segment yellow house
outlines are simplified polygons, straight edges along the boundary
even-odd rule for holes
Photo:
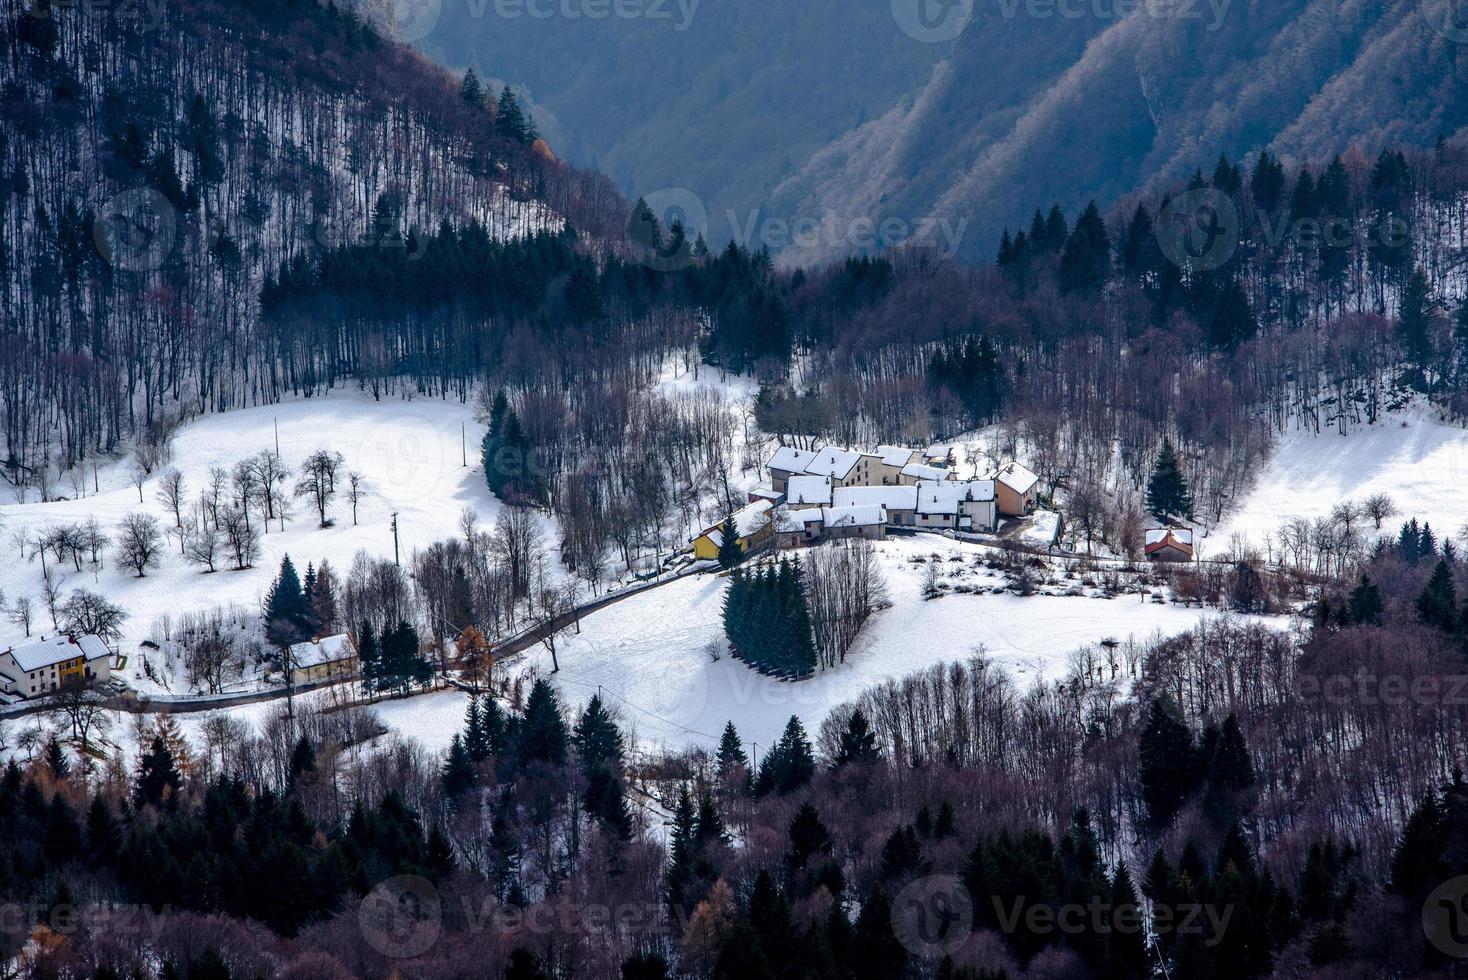
[[[759,500],[733,513],[732,518],[738,534],[738,543],[745,554],[760,546],[772,535],[770,513],[774,504],[769,500]],[[692,548],[696,558],[702,560],[717,559],[723,539],[723,521],[706,529],[693,539]]]
[[[332,680],[344,680],[354,677],[359,669],[356,649],[350,637],[344,633],[290,645],[289,654],[292,684],[300,684]]]

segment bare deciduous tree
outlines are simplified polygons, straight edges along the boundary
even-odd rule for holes
[[[302,467],[302,473],[295,487],[295,495],[310,498],[318,513],[319,526],[328,528],[327,510],[331,501],[335,497],[337,475],[344,462],[343,456],[339,453],[320,448],[308,457]]]
[[[158,520],[150,514],[135,512],[125,515],[119,527],[115,558],[121,566],[135,570],[137,577],[143,577],[147,569],[158,567],[163,538]]]
[[[182,506],[186,495],[184,477],[176,467],[171,467],[160,476],[155,495],[160,504],[175,516],[175,527],[182,528],[183,524]]]

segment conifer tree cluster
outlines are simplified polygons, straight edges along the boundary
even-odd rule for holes
[[[977,338],[971,337],[937,348],[931,356],[927,372],[929,384],[936,389],[950,392],[964,407],[973,425],[985,425],[995,420],[1004,402],[1007,378],[997,350],[987,335],[980,333]]]
[[[794,792],[809,783],[817,770],[812,746],[802,724],[797,716],[792,715],[778,741],[759,762],[754,788],[756,795],[784,795]]]
[[[492,492],[502,500],[510,502],[530,502],[540,499],[541,489],[534,470],[534,449],[521,421],[503,390],[497,393],[492,403],[489,423],[482,445],[482,459],[486,480]]]
[[[422,655],[419,635],[415,627],[405,621],[379,633],[371,623],[365,623],[359,628],[357,642],[359,662],[364,691],[370,694],[393,694],[406,693],[415,686],[426,686],[432,679],[432,667]]]
[[[1160,830],[1169,827],[1182,807],[1202,791],[1204,811],[1225,827],[1237,816],[1239,797],[1254,785],[1255,775],[1249,752],[1236,717],[1231,714],[1219,725],[1207,724],[1198,740],[1173,701],[1165,695],[1150,700],[1147,724],[1141,733],[1139,747],[1141,792],[1151,824]]]
[[[751,571],[736,570],[731,578],[724,604],[724,624],[726,635],[736,656],[761,672],[788,679],[807,677],[814,671],[817,662],[814,635],[798,562],[783,558],[778,563],[764,564]]]

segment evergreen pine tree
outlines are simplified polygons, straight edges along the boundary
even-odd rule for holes
[[[1458,606],[1452,568],[1446,560],[1439,559],[1426,586],[1416,602],[1421,619],[1427,624],[1447,632],[1455,632],[1458,625]]]
[[[473,107],[482,110],[487,106],[483,88],[472,66],[466,71],[461,84],[460,95],[464,102]]]
[[[1151,824],[1160,829],[1170,826],[1178,811],[1197,786],[1198,769],[1193,734],[1181,718],[1173,702],[1166,695],[1151,699],[1147,724],[1140,735],[1140,778],[1143,798]]]
[[[1381,596],[1378,588],[1364,573],[1359,583],[1349,596],[1347,606],[1352,622],[1365,625],[1379,625],[1383,608]]]
[[[1164,438],[1154,470],[1149,480],[1146,493],[1146,503],[1149,510],[1160,519],[1191,517],[1193,507],[1191,496],[1171,443],[1169,439]]]
[[[267,636],[274,645],[283,649],[291,644],[308,638],[310,625],[310,608],[298,575],[290,558],[287,554],[282,561],[279,573],[265,599],[265,621]]]
[[[871,730],[864,712],[860,708],[856,708],[848,719],[847,724],[840,736],[837,754],[834,760],[837,768],[852,763],[864,765],[877,761],[879,757],[875,735]]]
[[[460,734],[454,733],[442,771],[442,783],[444,795],[451,800],[463,794],[474,786],[476,778],[473,762]]]
[[[535,681],[526,703],[526,709],[518,733],[517,757],[521,765],[540,762],[554,766],[562,765],[566,760],[568,738],[566,727],[554,689],[543,677]]]
[[[739,541],[739,536],[734,518],[731,513],[722,521],[720,541],[718,549],[718,561],[721,568],[731,569],[740,564],[744,557],[743,549]]]
[[[134,785],[134,801],[137,806],[172,804],[182,784],[182,778],[176,767],[173,755],[162,737],[155,736],[148,750],[142,756]]]

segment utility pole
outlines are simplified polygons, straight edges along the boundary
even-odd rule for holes
[[[466,423],[461,420],[461,465],[467,467]]]
[[[279,456],[280,453],[278,427],[278,417],[274,417],[273,421],[274,429],[274,438],[276,455]]]
[[[399,553],[398,516],[398,512],[394,511],[391,516],[391,528],[394,540],[394,558],[395,566],[400,565]]]

